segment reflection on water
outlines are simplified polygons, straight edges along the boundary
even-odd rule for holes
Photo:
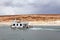
[[[59,30],[60,27],[58,26],[53,26],[55,27],[51,26],[53,27],[49,27],[45,26],[47,27],[41,26],[36,26],[38,27],[34,26],[34,28],[30,28],[26,30],[14,29],[12,29],[8,26],[0,26],[0,40],[60,40],[60,31],[59,33],[60,29]]]

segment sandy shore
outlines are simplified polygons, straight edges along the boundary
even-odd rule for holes
[[[32,21],[26,22],[30,25],[32,25],[35,26],[33,25],[38,26],[36,25],[41,26],[60,26],[60,21],[59,20],[57,21],[52,21],[48,22],[40,21]],[[11,25],[13,23],[11,22],[0,22],[0,25]]]
[[[31,25],[35,25],[38,26],[36,25],[41,26],[60,26],[60,21],[52,21],[48,22],[40,21],[33,21],[28,23]]]

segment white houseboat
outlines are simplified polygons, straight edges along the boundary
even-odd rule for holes
[[[13,28],[31,28],[32,26],[25,22],[18,22],[15,20],[14,20],[10,27]]]

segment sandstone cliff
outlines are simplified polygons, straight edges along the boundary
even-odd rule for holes
[[[32,14],[28,15],[29,14],[25,15],[8,15],[0,16],[0,24],[6,24],[4,25],[8,24],[6,25],[11,25],[11,22],[16,19],[17,20],[21,21],[25,21],[29,23],[29,25],[41,25],[48,26],[46,25],[53,26],[51,25],[55,26],[59,25],[60,27],[60,14],[49,14],[51,15],[47,14]]]
[[[0,16],[0,22],[4,21],[8,22],[13,20],[16,19],[22,21],[51,21],[60,20],[60,15],[56,14],[49,14],[51,15],[47,14],[32,14],[28,15],[29,14],[25,15],[8,15]]]

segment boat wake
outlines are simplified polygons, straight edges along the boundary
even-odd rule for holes
[[[54,30],[54,29],[42,28],[31,28],[28,30]]]
[[[59,31],[60,33],[60,29],[56,29],[50,28],[31,28],[27,30],[34,30],[37,31],[35,30],[40,31]]]
[[[32,31],[59,31],[60,33],[60,29],[55,29],[57,28],[53,29],[55,28],[30,28],[26,29],[22,28],[24,29],[18,29],[20,30],[27,31],[31,30]],[[17,30],[16,28],[15,30]]]

